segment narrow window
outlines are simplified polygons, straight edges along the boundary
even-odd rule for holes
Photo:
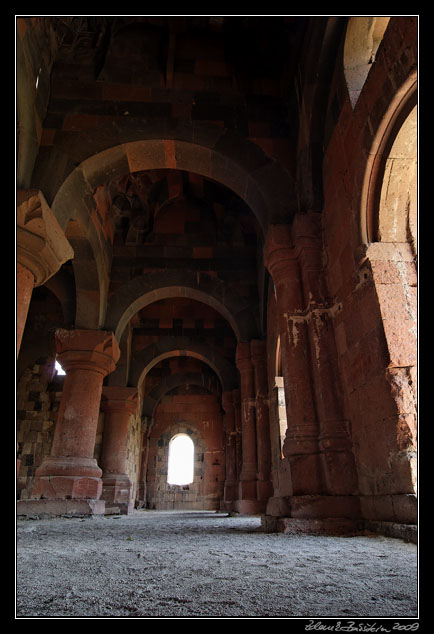
[[[277,419],[279,423],[280,453],[281,460],[284,458],[283,447],[287,429],[287,419],[286,410],[285,393],[282,372],[281,345],[280,347],[280,335],[277,340],[276,355],[275,387],[276,393],[276,397]]]
[[[193,442],[189,436],[185,434],[178,434],[172,438],[169,445],[168,466],[168,475],[167,480],[168,484],[179,485],[185,485],[193,482],[194,468],[194,446]]]

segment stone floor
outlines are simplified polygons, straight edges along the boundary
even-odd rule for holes
[[[131,515],[67,519],[17,520],[17,563],[16,618],[34,617],[165,618],[331,618],[373,618],[414,619],[418,616],[417,546],[400,540],[374,535],[351,537],[321,537],[301,535],[267,534],[261,531],[260,517],[232,516],[216,512],[135,511]]]

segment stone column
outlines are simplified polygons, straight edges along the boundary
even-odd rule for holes
[[[266,346],[265,341],[259,340],[253,340],[251,343],[251,358],[254,371],[255,397],[256,423],[257,449],[257,499],[266,502],[273,493],[273,488],[271,482],[271,452],[270,427],[268,397],[268,385],[266,355]]]
[[[312,386],[309,341],[305,317],[299,264],[291,240],[290,225],[270,225],[264,248],[264,262],[274,281],[282,355],[282,369],[285,391],[288,427],[283,452],[290,463],[293,495],[311,495],[323,493],[322,471],[318,443],[319,430]]]
[[[66,374],[51,453],[37,470],[32,497],[35,501],[37,511],[55,514],[83,514],[104,513],[105,502],[100,499],[102,488],[101,471],[93,456],[100,405],[103,380],[108,373],[112,372],[119,357],[119,349],[113,334],[109,332],[88,330],[74,330],[70,331],[59,329],[56,333],[56,345],[59,361],[65,370]],[[26,512],[25,503],[30,501],[22,500],[20,512]]]
[[[150,428],[152,425],[152,418],[145,417],[141,422],[141,440],[140,453],[139,476],[135,504],[136,508],[146,508],[147,502],[147,471],[149,448],[149,440]]]
[[[105,514],[115,513],[128,514],[134,505],[130,498],[131,482],[127,474],[127,446],[130,417],[137,409],[137,388],[109,386],[103,388],[101,404],[101,410],[105,413],[104,422],[103,439],[101,461],[101,467],[103,472],[102,481],[103,485],[101,499],[105,501]]]
[[[42,193],[37,190],[18,190],[17,195],[17,276],[16,302],[17,318],[17,358],[19,352],[32,294],[33,288],[43,284],[58,271],[62,264],[73,257],[74,253],[60,226],[51,211]]]
[[[252,513],[258,512],[256,484],[257,463],[256,440],[255,404],[254,397],[254,374],[251,360],[249,343],[239,343],[237,347],[236,356],[236,363],[240,373],[241,390],[240,388],[241,404],[242,452],[242,467],[241,469],[237,504],[239,512]]]
[[[333,495],[351,495],[357,492],[357,476],[350,435],[348,429],[348,422],[344,420],[336,346],[334,337],[333,318],[334,308],[329,306],[323,273],[322,258],[321,221],[318,213],[308,213],[295,217],[292,233],[294,243],[301,269],[304,302],[308,309],[306,320],[310,342],[312,374],[315,388],[314,392],[319,422],[319,446],[327,493]]]
[[[232,392],[232,400],[234,411],[235,439],[235,477],[237,482],[239,483],[242,465],[242,443],[241,439],[242,435],[241,430],[241,398],[239,389],[233,389]]]
[[[236,499],[236,438],[235,415],[232,391],[225,391],[222,395],[222,405],[225,412],[224,419],[225,449],[225,466],[226,470],[225,477],[224,497],[225,509],[232,510],[234,500]]]

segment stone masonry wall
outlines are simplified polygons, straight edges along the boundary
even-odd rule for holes
[[[388,328],[384,320],[384,310],[405,312],[406,303],[401,297],[414,293],[414,277],[398,291],[396,270],[404,266],[403,258],[379,258],[382,262],[371,260],[361,235],[362,201],[361,195],[367,162],[375,134],[396,92],[415,67],[417,50],[417,21],[412,18],[392,18],[381,45],[377,54],[378,63],[372,67],[354,110],[350,101],[341,66],[336,67],[327,124],[328,138],[323,172],[325,200],[323,214],[323,230],[328,276],[328,288],[334,309],[334,323],[339,364],[344,390],[345,417],[350,420],[361,496],[365,496],[362,506],[364,515],[372,519],[409,521],[408,515],[390,497],[414,493],[414,485],[411,453],[415,448],[415,422],[402,414],[415,414],[412,405],[403,396],[403,381],[397,381],[399,389],[394,386],[388,367],[393,361],[393,347],[401,336],[397,328]],[[415,349],[415,342],[404,337],[398,347],[402,352],[409,345]],[[406,400],[405,409],[401,411],[397,391]]]
[[[155,413],[155,422],[150,436],[148,466],[148,507],[159,509],[219,509],[223,491],[225,472],[222,425],[223,415],[217,399],[214,395],[202,394],[198,395],[169,395],[163,398]],[[191,436],[195,446],[194,481],[189,485],[178,486],[167,484],[168,452],[170,440],[176,433],[185,433]]]

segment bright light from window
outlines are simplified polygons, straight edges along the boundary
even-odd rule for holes
[[[57,372],[58,375],[66,375],[65,371],[63,369],[57,360],[55,362],[55,368]]]
[[[176,435],[171,441],[169,446],[168,467],[168,476],[167,480],[168,484],[183,485],[193,483],[194,461],[194,444],[190,437],[184,434]]]

